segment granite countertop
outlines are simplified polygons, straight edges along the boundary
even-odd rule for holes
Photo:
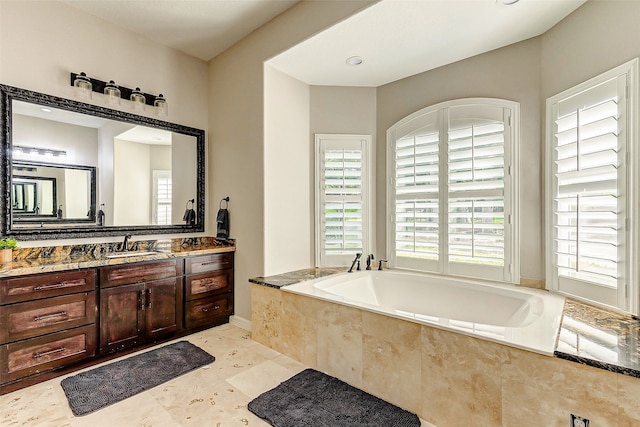
[[[0,278],[20,276],[40,273],[99,267],[137,262],[148,261],[235,251],[235,239],[224,243],[210,237],[197,237],[195,238],[186,238],[159,240],[149,240],[131,241],[127,253],[132,254],[140,253],[140,255],[113,258],[108,256],[121,253],[121,242],[59,246],[25,248],[15,249],[12,263],[0,264]]]
[[[587,304],[570,298],[566,298],[559,332],[554,353],[555,357],[614,372],[640,378],[640,320],[634,316],[608,309]],[[258,277],[249,279],[250,282],[275,288],[344,272],[348,268],[310,268],[267,277]]]

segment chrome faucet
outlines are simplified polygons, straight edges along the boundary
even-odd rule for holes
[[[374,259],[374,255],[373,254],[369,254],[366,259],[366,270],[371,270],[371,261],[375,260]]]
[[[124,252],[128,251],[128,242],[131,237],[132,237],[131,234],[128,234],[124,236],[124,240],[123,242],[121,251]]]
[[[358,263],[358,267],[357,269],[359,272],[360,268],[360,262],[359,260],[362,254],[363,253],[357,253],[354,260],[353,261],[349,270],[347,271],[352,274],[354,266],[356,263],[356,262]]]

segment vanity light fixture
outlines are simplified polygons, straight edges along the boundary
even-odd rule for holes
[[[121,92],[119,88],[115,83],[114,80],[110,80],[104,87],[104,93],[108,98],[108,103],[112,105],[120,105]]]
[[[167,116],[168,114],[168,105],[166,100],[163,95],[164,94],[159,94],[155,99],[153,104],[157,109],[158,114],[162,116]]]
[[[139,87],[136,87],[132,92],[130,96],[130,100],[134,103],[134,108],[138,110],[144,110],[144,106],[146,102],[146,98],[142,92],[141,91]]]
[[[21,154],[26,155],[30,155],[32,154],[49,157],[66,157],[67,152],[63,150],[58,150],[46,148],[32,147],[26,146],[22,146],[15,145],[13,148],[13,153],[17,155]]]
[[[79,97],[86,99],[91,99],[93,88],[93,86],[89,77],[87,77],[86,73],[82,72],[76,76],[73,82],[74,87],[76,87],[78,91]]]
[[[75,87],[87,82],[91,85],[91,91],[100,93],[107,96],[107,103],[113,106],[117,106],[121,105],[119,100],[124,99],[133,103],[133,107],[137,110],[144,110],[146,105],[151,107],[155,107],[155,112],[159,115],[165,116],[168,115],[168,105],[166,99],[162,94],[158,95],[154,95],[142,92],[139,87],[132,89],[122,86],[116,85],[113,79],[108,82],[89,77],[83,72],[79,74],[70,73],[70,84]],[[87,89],[90,85],[84,84]],[[77,96],[82,97],[79,91]]]
[[[346,63],[351,66],[357,66],[361,65],[364,61],[363,60],[360,56],[352,56],[346,59]]]

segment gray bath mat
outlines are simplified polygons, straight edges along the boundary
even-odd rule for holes
[[[352,427],[356,426],[385,427],[420,427],[420,420],[416,415],[391,404],[345,383],[338,379],[312,369],[306,369],[273,389],[262,394],[248,404],[249,410],[275,427]]]
[[[61,385],[68,399],[70,407],[74,415],[85,415],[92,412],[156,386],[176,377],[213,362],[215,357],[196,346],[186,341],[181,341],[91,370],[62,380]]]

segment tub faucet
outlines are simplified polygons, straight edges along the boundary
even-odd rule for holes
[[[369,254],[366,259],[366,270],[371,270],[371,261],[375,260],[374,259],[374,255],[373,254]]]
[[[124,236],[124,238],[121,251],[124,252],[128,251],[128,242],[131,237],[132,237],[131,234],[128,234]]]
[[[354,266],[356,263],[357,261],[358,265],[358,270],[360,270],[359,265],[359,260],[362,254],[363,253],[357,253],[354,260],[353,261],[349,270],[347,271],[352,274]]]
[[[385,263],[389,262],[386,260],[379,260],[378,269],[378,271],[382,271],[383,270],[382,265],[383,261]]]

